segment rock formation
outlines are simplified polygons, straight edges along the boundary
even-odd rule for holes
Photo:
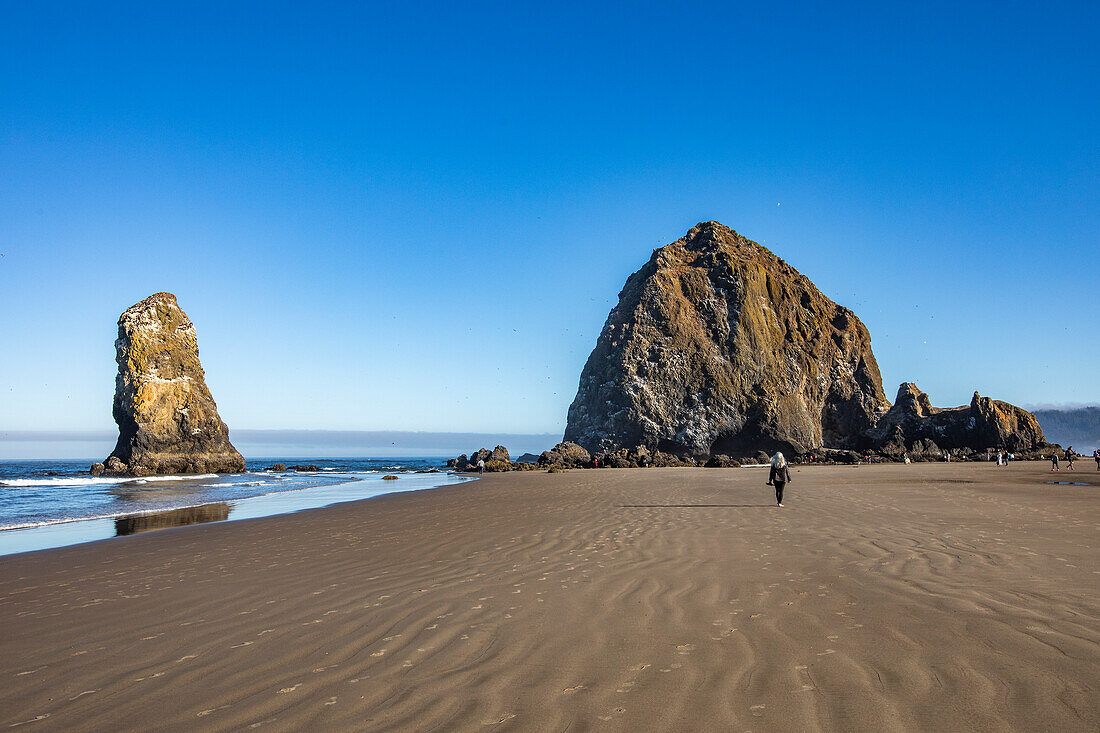
[[[567,468],[583,468],[592,466],[592,457],[589,452],[579,445],[569,442],[561,442],[549,451],[543,451],[538,460],[538,466],[546,468],[552,467]]]
[[[867,329],[852,312],[826,298],[809,280],[769,251],[715,221],[695,225],[685,237],[655,251],[648,263],[628,279],[581,374],[578,392],[569,410],[564,439],[598,452],[638,446],[681,455],[750,455],[758,450],[800,453],[823,446],[858,447],[866,441],[864,435],[889,408]]]
[[[722,465],[737,458],[764,460],[777,449],[794,456],[811,452],[828,462],[854,462],[867,452],[937,459],[949,450],[964,458],[994,448],[1025,454],[1050,447],[1035,417],[1019,407],[975,395],[969,406],[938,410],[916,386],[904,383],[892,408],[886,398],[867,329],[852,312],[828,299],[806,278],[769,251],[715,221],[695,225],[685,237],[655,251],[647,264],[629,277],[582,372],[577,396],[571,404],[563,443],[539,459],[542,465],[569,464],[562,446],[591,451],[607,466]],[[649,449],[644,462],[639,449]]]
[[[115,343],[118,367],[113,412],[120,433],[115,449],[102,465],[97,463],[92,469],[110,475],[142,476],[156,474],[239,472],[245,470],[245,461],[228,440],[228,427],[220,419],[204,378],[204,372],[199,361],[195,328],[170,293],[158,293],[125,310],[118,322],[118,337]]]
[[[1023,453],[1042,449],[1049,445],[1035,417],[1021,408],[974,393],[970,405],[954,408],[932,408],[929,397],[912,383],[904,383],[900,386],[895,403],[874,428],[864,432],[881,453],[900,456],[904,452],[916,453],[918,457],[937,457],[945,450],[967,449],[974,450],[1000,449]]]

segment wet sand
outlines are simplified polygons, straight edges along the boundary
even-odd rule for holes
[[[481,481],[274,517],[150,532],[91,544],[0,558],[0,727],[20,730],[256,730],[1087,731],[1100,730],[1100,474],[1085,460],[1072,472],[1050,473],[1047,464],[934,464],[796,468],[780,510],[761,469],[645,469],[490,475]],[[1051,480],[1092,482],[1091,486],[1050,485]]]

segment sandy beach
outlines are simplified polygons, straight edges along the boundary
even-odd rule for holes
[[[963,731],[1095,731],[1100,728],[1100,486],[1092,462],[1081,461],[1076,472],[1049,473],[1048,464],[942,464],[795,468],[783,509],[776,508],[762,469],[636,469],[490,475],[476,482],[267,518],[150,532],[97,543],[0,558],[0,727],[22,730],[101,730]],[[1091,486],[1051,485],[1051,480],[1090,482]]]

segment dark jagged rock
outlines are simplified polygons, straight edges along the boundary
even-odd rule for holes
[[[705,467],[712,468],[737,468],[741,467],[741,463],[728,456],[718,454],[710,457],[710,459],[705,463]]]
[[[515,463],[537,463],[538,455],[533,454],[528,452],[521,455],[515,459]]]
[[[465,454],[447,461],[447,467],[459,471],[469,471],[476,470],[479,461],[484,461],[485,470],[491,472],[498,472],[516,470],[524,470],[519,463],[512,462],[508,451],[504,446],[498,445],[492,451],[485,448],[475,451],[468,459]]]
[[[578,392],[569,410],[565,439],[591,450],[609,451],[639,445],[680,456],[717,454],[750,455],[756,450],[798,453],[827,444],[838,447],[859,447],[863,435],[889,407],[866,328],[852,312],[827,299],[808,279],[767,250],[715,221],[693,227],[685,237],[655,251],[648,263],[628,279],[582,372]]]
[[[953,408],[932,408],[929,397],[910,382],[900,385],[895,403],[874,428],[864,432],[882,454],[893,456],[908,453],[913,460],[940,460],[946,451],[974,451],[990,449],[1002,449],[1015,452],[1026,452],[1040,450],[1049,445],[1036,419],[1028,412],[1011,404],[982,397],[975,391],[970,405]]]
[[[229,441],[227,428],[218,415],[215,403],[207,387],[199,360],[195,328],[170,293],[157,293],[126,310],[118,320],[118,337],[115,343],[118,368],[113,413],[120,432],[116,447],[104,463],[103,474],[112,475],[143,476],[157,474],[241,472],[245,470],[245,460]]]
[[[569,442],[561,442],[549,451],[543,451],[538,460],[538,465],[544,467],[573,468],[584,468],[592,466],[592,457],[590,453],[579,445]]]
[[[606,465],[613,468],[627,468],[646,467],[650,465],[651,457],[648,450],[643,446],[638,446],[629,449],[624,448],[600,456],[601,465]]]
[[[271,466],[266,470],[273,471],[282,472],[287,471],[287,466],[284,464],[278,463]]]

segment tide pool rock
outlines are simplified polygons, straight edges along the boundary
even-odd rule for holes
[[[161,292],[153,295],[127,309],[118,320],[118,337],[115,343],[118,371],[112,415],[119,427],[119,438],[102,471],[106,475],[142,476],[160,474],[243,472],[246,462],[229,440],[227,427],[218,415],[216,405],[205,382],[203,370],[199,360],[195,328],[172,293]]]

